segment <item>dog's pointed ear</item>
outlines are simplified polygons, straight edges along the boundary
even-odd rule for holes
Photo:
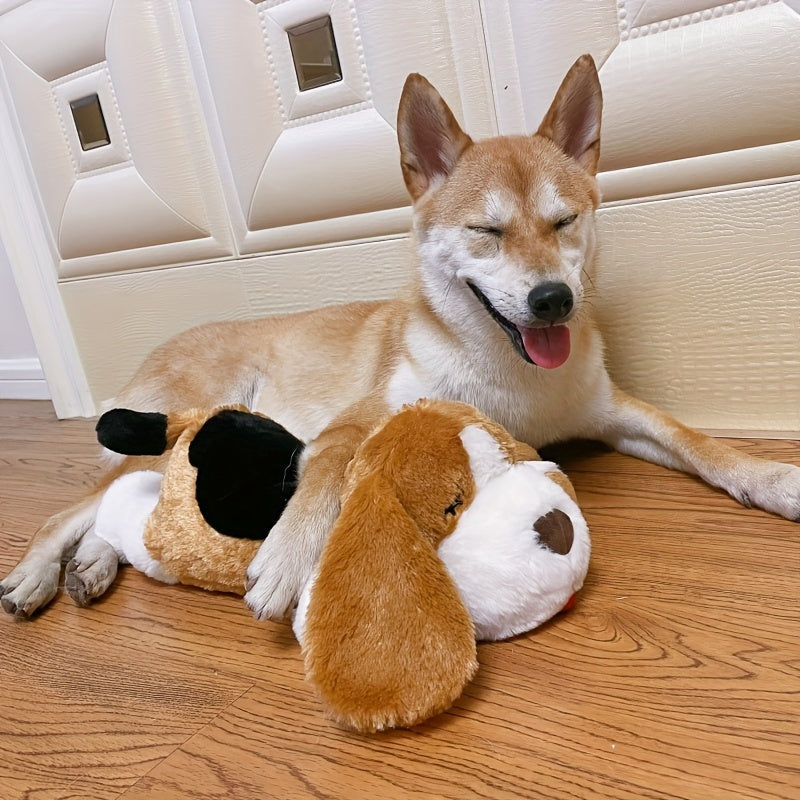
[[[477,668],[473,623],[433,543],[425,537],[402,506],[390,481],[376,470],[360,480],[347,499],[325,546],[308,602],[303,643],[306,671],[330,714],[338,723],[362,732],[413,725],[445,710],[458,698]]]
[[[448,177],[464,150],[472,144],[472,139],[462,130],[449,107],[428,80],[418,73],[412,73],[407,77],[402,93],[398,110],[397,125],[398,138],[401,154],[401,166],[407,190],[415,202],[432,189],[437,187]]]
[[[536,134],[550,139],[562,150],[577,161],[583,169],[592,175],[596,174],[600,151],[600,139],[602,104],[602,93],[595,62],[589,54],[583,54],[572,66],[563,80],[549,109]]]

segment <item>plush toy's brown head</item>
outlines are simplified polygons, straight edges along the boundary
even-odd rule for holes
[[[446,413],[433,404],[425,403],[402,411],[389,419],[361,445],[348,468],[346,489],[341,501],[345,504],[357,488],[361,497],[370,495],[363,488],[364,482],[384,481],[392,487],[391,500],[398,503],[430,544],[435,548],[443,537],[452,531],[461,508],[472,499],[473,486],[468,456],[459,437],[465,423],[456,414]]]
[[[387,420],[362,444],[351,463],[340,516],[325,547],[308,601],[303,640],[307,674],[319,692],[330,714],[341,724],[364,732],[411,725],[449,708],[477,669],[474,626],[455,586],[436,551],[440,542],[453,530],[462,511],[472,502],[475,488],[469,456],[461,437],[468,425],[480,425],[494,437],[510,462],[538,457],[530,448],[518,444],[503,430],[464,404],[423,401],[405,408]]]

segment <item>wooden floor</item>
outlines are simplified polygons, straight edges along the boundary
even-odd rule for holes
[[[534,634],[478,648],[482,669],[466,694],[450,712],[417,729],[363,738],[338,729],[326,720],[304,680],[299,649],[287,625],[255,623],[239,598],[153,583],[126,567],[109,595],[90,609],[78,608],[63,594],[32,622],[0,617],[0,799],[7,800],[186,798],[329,798],[336,800],[412,798],[629,799],[758,800],[800,798],[800,526],[744,508],[696,480],[598,449],[586,447],[557,454],[576,486],[593,534],[593,562],[585,589],[576,608]],[[48,403],[4,401],[0,402],[0,569],[4,575],[20,556],[31,533],[43,519],[80,494],[95,472],[91,421],[56,421]],[[800,443],[740,441],[735,444],[752,453],[800,463]]]

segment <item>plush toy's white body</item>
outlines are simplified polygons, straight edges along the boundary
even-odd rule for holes
[[[95,535],[110,542],[122,564],[127,563],[150,577],[166,583],[174,584],[178,582],[148,551],[143,539],[146,524],[158,501],[163,477],[161,473],[147,470],[129,473],[115,480],[106,491],[97,513],[95,524]]]
[[[563,609],[582,586],[588,569],[591,548],[588,527],[577,505],[562,487],[547,475],[558,472],[557,464],[543,461],[526,461],[511,465],[502,454],[496,440],[479,426],[468,426],[460,436],[468,452],[477,491],[470,505],[463,511],[454,531],[439,544],[438,554],[447,569],[474,624],[476,638],[480,640],[500,640],[534,629]],[[534,525],[554,509],[566,514],[572,525],[573,539],[568,552],[562,555],[542,544]],[[293,622],[296,638],[303,645],[306,617],[315,581],[313,576],[302,593]]]

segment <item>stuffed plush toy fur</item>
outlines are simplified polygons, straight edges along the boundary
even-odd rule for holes
[[[477,670],[476,639],[502,639],[533,629],[567,606],[585,579],[590,551],[588,531],[569,482],[553,463],[540,461],[536,452],[466,404],[423,400],[388,418],[363,442],[349,465],[339,514],[314,575],[302,594],[293,627],[302,646],[307,674],[333,719],[360,732],[416,724],[449,708]],[[209,462],[192,467],[193,447],[210,423],[226,431],[230,414],[252,414],[227,410],[206,415],[195,413],[149,423],[158,428],[148,453],[176,441],[159,493],[157,473],[132,473],[111,486],[98,514],[97,533],[113,542],[121,555],[154,577],[242,593],[246,568],[259,542],[234,538],[213,529],[199,509],[201,477]],[[253,464],[271,470],[270,487],[287,467],[291,489],[301,444],[277,425],[271,431],[282,450],[249,443]],[[99,439],[108,446],[131,445],[109,434],[108,415],[98,424]],[[287,499],[286,492],[274,491],[271,521]],[[236,432],[271,422],[257,416],[252,423],[237,419]],[[119,411],[131,431],[137,427],[134,412]],[[214,447],[205,447],[206,457],[214,462]]]
[[[130,472],[111,484],[105,495],[95,523],[96,534],[113,544],[121,558],[149,576],[170,583],[179,582],[212,590],[245,593],[246,568],[296,488],[298,463],[304,444],[270,419],[236,406],[203,412],[196,410],[170,416],[115,409],[103,415],[97,425],[98,440],[108,449],[129,455],[157,455],[172,447],[164,474],[152,471]]]

